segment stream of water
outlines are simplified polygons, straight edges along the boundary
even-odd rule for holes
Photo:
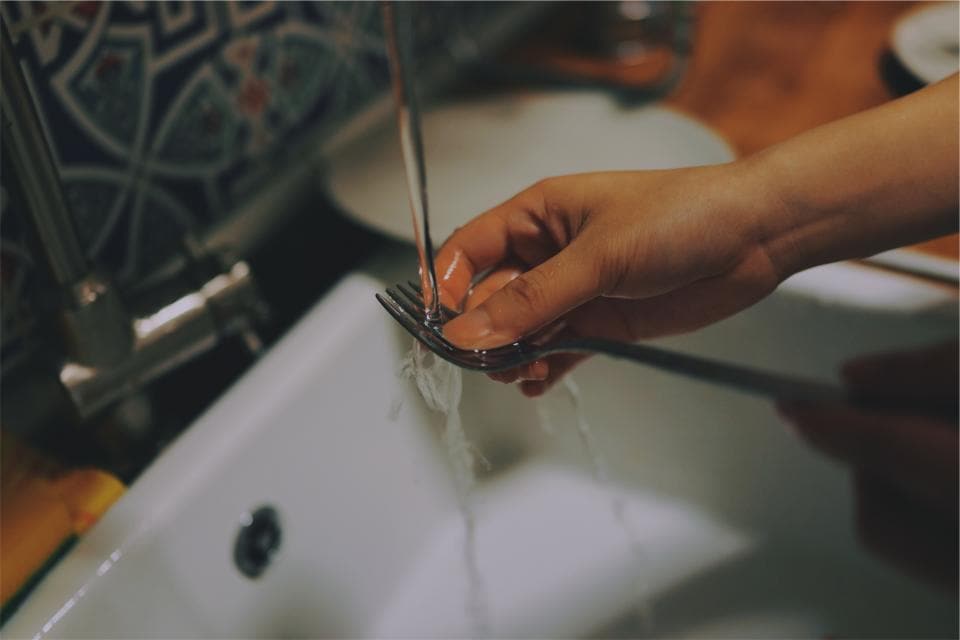
[[[421,289],[424,298],[427,320],[433,322],[440,322],[438,288],[434,264],[432,244],[429,229],[429,213],[426,174],[418,97],[414,81],[412,46],[413,37],[410,11],[414,3],[384,1],[382,5],[383,20],[400,143],[407,184],[407,189],[420,268]]]
[[[476,555],[476,524],[472,501],[472,491],[476,483],[475,465],[478,457],[485,462],[466,436],[461,419],[459,408],[462,395],[462,373],[459,368],[437,357],[415,339],[401,369],[401,377],[412,380],[429,408],[443,417],[443,433],[442,438],[453,475],[458,502],[464,525],[464,561],[467,578],[467,612],[473,625],[475,635],[482,637],[489,635],[489,610],[486,593]]]
[[[587,458],[591,472],[596,482],[606,487],[611,493],[611,512],[625,536],[625,540],[637,566],[642,567],[647,560],[640,534],[629,516],[625,499],[610,480],[607,462],[603,456],[590,423],[586,419],[580,388],[569,373],[561,381],[559,390],[566,396],[572,408],[576,429],[581,446]],[[634,585],[636,608],[635,612],[638,625],[645,634],[651,633],[653,626],[653,610],[645,595],[644,583],[639,571]],[[556,435],[557,431],[550,417],[546,404],[551,396],[547,395],[537,401],[537,413],[541,427],[547,434]]]
[[[381,3],[400,142],[419,263],[419,272],[428,322],[440,322],[439,300],[429,227],[429,214],[425,162],[420,124],[420,113],[413,75],[411,3]],[[464,528],[464,560],[467,578],[467,612],[473,623],[475,635],[484,636],[489,634],[488,609],[484,587],[476,556],[476,525],[470,494],[475,484],[475,450],[467,439],[460,416],[459,408],[462,391],[462,373],[458,368],[434,356],[415,339],[401,374],[412,379],[427,405],[444,417],[443,440],[453,475]]]
[[[462,372],[455,366],[435,356],[415,339],[413,346],[404,363],[401,374],[413,380],[428,407],[444,417],[443,440],[454,478],[458,501],[464,524],[464,560],[467,577],[467,608],[477,636],[488,636],[490,631],[487,598],[476,556],[476,522],[470,494],[476,482],[475,467],[477,452],[465,436],[459,409],[462,392]],[[381,4],[400,142],[419,263],[419,272],[428,322],[442,322],[430,232],[426,174],[419,108],[413,77],[411,4],[386,1]],[[606,465],[598,448],[592,431],[584,416],[579,389],[571,377],[566,376],[562,385],[573,406],[579,438],[590,463],[592,474],[598,483],[609,485]],[[613,515],[623,529],[632,554],[639,560],[643,555],[639,535],[630,522],[623,498],[615,493],[612,497]],[[638,597],[638,618],[646,630],[650,629],[652,617],[643,597]],[[549,431],[551,427],[542,403],[537,405],[541,426]],[[399,404],[395,403],[391,415],[399,411]],[[639,595],[643,591],[638,580],[636,588]]]

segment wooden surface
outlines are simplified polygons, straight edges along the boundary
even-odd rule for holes
[[[924,7],[925,2],[700,2],[694,5],[695,26],[691,61],[680,83],[665,99],[665,103],[706,123],[727,140],[740,156],[747,155],[814,127],[889,101],[898,95],[890,83],[889,40],[895,22],[909,12]],[[644,87],[663,65],[654,55],[613,61],[610,56],[587,55],[577,44],[577,35],[590,27],[589,17],[597,6],[584,3],[560,3],[557,16],[514,52],[513,59],[544,71],[612,87]],[[916,246],[919,250],[954,259],[958,257],[958,235],[953,235]]]
[[[741,155],[749,154],[816,126],[891,100],[892,95],[881,79],[878,63],[887,46],[888,35],[895,20],[912,6],[909,2],[726,2],[699,4],[693,60],[683,81],[666,102],[703,120],[724,135]]]
[[[923,4],[907,2],[710,2],[697,5],[697,26],[691,67],[678,88],[668,97],[667,103],[704,121],[724,136],[742,156],[786,139],[805,130],[886,102],[895,97],[882,78],[880,63],[889,45],[891,29],[898,18]],[[956,259],[958,255],[958,235],[952,235],[913,247],[924,252]]]

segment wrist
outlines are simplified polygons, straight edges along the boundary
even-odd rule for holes
[[[779,147],[773,147],[736,162],[733,166],[738,174],[737,186],[745,219],[745,226],[755,247],[767,256],[779,283],[796,273],[815,265],[809,261],[810,243],[813,238],[811,231],[817,227],[815,214],[806,203],[797,198],[791,187],[789,161],[783,157],[784,153]]]
[[[812,129],[737,163],[746,187],[758,239],[782,280],[808,267],[853,258],[858,258],[956,231],[957,225],[957,118],[956,101],[957,77],[873,109]]]
[[[798,270],[795,265],[799,262],[795,253],[797,249],[789,239],[789,222],[795,215],[787,193],[766,151],[719,167],[723,170],[721,179],[726,197],[726,219],[737,231],[741,244],[740,254],[764,254],[778,284]]]

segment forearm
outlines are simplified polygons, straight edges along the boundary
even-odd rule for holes
[[[904,98],[805,133],[743,161],[759,191],[763,205],[754,214],[758,241],[764,246],[782,278],[808,267],[838,260],[863,256],[956,231],[958,218],[958,82],[956,76]]]

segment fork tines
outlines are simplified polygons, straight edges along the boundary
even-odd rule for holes
[[[386,291],[386,296],[375,294],[376,298],[390,315],[410,333],[417,335],[418,333],[414,316],[398,303],[396,295],[388,288]]]
[[[418,312],[418,317],[426,318],[426,310],[424,302],[419,292],[408,288],[402,283],[397,283],[396,288],[403,296],[408,301],[409,301]],[[413,284],[408,282],[411,286]]]
[[[386,298],[377,294],[376,297],[385,308],[409,333],[435,351],[439,350],[448,351],[456,351],[455,347],[444,339],[442,335],[427,323],[423,305],[411,292],[407,290],[399,283],[395,289],[390,287],[386,289]]]
[[[410,290],[403,292],[408,296],[414,295],[413,297],[420,308],[424,309],[424,316],[425,314],[425,307],[423,299],[421,285],[409,280],[406,282]],[[441,319],[444,322],[457,316],[459,313],[440,303]],[[402,284],[397,284],[398,288],[402,288]],[[414,292],[411,295],[410,291]]]
[[[376,294],[376,298],[392,317],[409,333],[426,347],[440,357],[462,368],[479,371],[501,371],[518,365],[528,360],[527,348],[520,342],[487,350],[476,350],[462,349],[447,341],[441,330],[442,324],[427,321],[424,304],[419,294],[419,287],[410,281],[406,285],[400,284],[386,288],[385,295]],[[458,315],[445,307],[441,307],[444,318],[449,319]]]

